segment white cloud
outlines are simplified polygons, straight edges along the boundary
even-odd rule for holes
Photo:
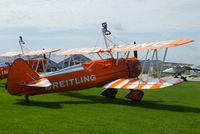
[[[124,28],[129,31],[141,32],[152,31],[167,29],[173,29],[184,30],[191,29],[200,28],[199,24],[200,20],[199,8],[200,2],[195,0],[161,0],[135,0],[137,1],[129,0],[83,0],[40,0],[19,0],[21,1],[13,0],[0,0],[0,28],[13,28],[35,27],[39,28],[62,29],[75,29],[95,27],[99,25],[100,22],[107,21],[113,24],[120,24]]]
[[[33,47],[38,48],[45,46],[50,47],[57,47],[62,48],[83,47],[81,46],[88,47],[95,46],[95,43],[97,32],[93,32],[99,30],[102,22],[108,21],[109,28],[114,35],[118,33],[119,37],[128,42],[138,41],[139,42],[145,42],[184,38],[189,38],[196,39],[198,45],[200,28],[200,7],[199,9],[200,1],[196,0],[118,0],[19,0],[0,0],[0,25],[1,33],[0,38],[3,43],[8,44],[3,47],[3,51],[16,49],[15,47],[18,43],[18,35],[25,35],[25,41]],[[176,55],[180,55],[184,57],[184,51],[191,51],[192,47],[180,47],[180,49],[173,49],[169,56],[176,59]],[[188,63],[190,60],[194,63],[198,61],[199,53],[199,46],[193,52],[186,56]],[[186,35],[190,32],[194,33],[197,32],[197,35]],[[71,34],[69,30],[78,31],[77,33]],[[9,32],[8,29],[15,29]],[[7,47],[9,43],[12,47]],[[94,35],[89,34],[92,31]],[[65,31],[62,33],[59,31]],[[36,29],[35,31],[31,29]]]

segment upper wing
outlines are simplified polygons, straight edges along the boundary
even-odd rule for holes
[[[181,39],[179,40],[164,41],[158,42],[147,43],[139,44],[135,44],[121,45],[116,47],[111,51],[113,52],[117,52],[132,51],[140,50],[155,49],[159,49],[164,48],[173,47],[189,43],[193,41],[194,40],[188,39]]]
[[[47,49],[45,50],[40,50],[28,51],[23,54],[21,53],[23,52],[9,52],[2,54],[0,54],[0,57],[7,57],[22,56],[29,56],[38,55],[54,52],[61,50],[59,49]]]
[[[39,55],[49,53],[55,52],[61,50],[59,49],[47,49],[43,50],[38,50],[25,52],[25,53],[21,55],[23,56],[28,56]]]
[[[0,57],[11,57],[18,56],[22,53],[20,52],[6,52],[8,53],[0,54]]]
[[[85,54],[89,54],[103,52],[119,52],[132,51],[139,50],[154,49],[158,49],[172,47],[182,45],[194,41],[190,39],[181,39],[179,40],[164,41],[158,42],[147,43],[139,44],[128,44],[116,46],[110,46],[109,48],[103,47],[87,48],[80,48],[70,49],[57,54],[58,55],[68,55]]]
[[[120,79],[118,79],[107,84],[102,87],[104,88],[112,88],[129,89],[154,89],[167,87],[172,86],[176,84],[182,83],[184,81],[181,79],[177,78],[173,78],[165,77],[167,78],[162,78],[160,79],[156,78],[148,80],[144,80],[146,81],[136,78]]]
[[[69,49],[60,53],[57,53],[57,55],[70,55],[85,54],[89,54],[103,52],[110,52],[111,50],[111,48],[108,48],[108,49],[104,47],[96,47],[92,48],[81,48]]]

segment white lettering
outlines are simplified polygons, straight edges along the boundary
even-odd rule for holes
[[[89,76],[85,76],[83,77],[84,79],[84,83],[89,82],[90,81]]]
[[[77,85],[81,83],[77,80],[77,79],[76,77],[75,80],[75,84]]]
[[[91,81],[95,81],[96,80],[96,76],[95,75],[91,75],[90,78]]]
[[[61,88],[65,87],[65,81],[64,80],[62,81],[59,82]]]
[[[74,79],[69,79],[68,81],[72,82],[71,83],[72,86],[73,84]]]
[[[80,79],[80,83],[83,83],[83,80],[81,76]]]
[[[68,87],[69,83],[68,85],[68,80],[66,80],[66,87]]]
[[[58,88],[59,88],[58,83],[59,82],[53,82],[53,89]]]
[[[45,88],[47,90],[55,89],[60,88],[68,87],[70,86],[77,85],[85,83],[90,83],[88,82],[94,81],[96,80],[96,76],[94,75],[87,75],[89,76],[85,76],[77,78],[73,78],[66,80],[62,80],[57,82],[53,82],[51,87]]]

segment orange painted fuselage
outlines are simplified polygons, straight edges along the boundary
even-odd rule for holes
[[[55,72],[45,73],[39,76],[41,78],[46,78],[50,81],[51,85],[52,86],[44,88],[38,87],[32,87],[26,86],[26,83],[30,82],[32,80],[27,76],[21,76],[21,78],[11,78],[10,84],[11,83],[14,81],[17,81],[18,83],[16,86],[13,84],[8,85],[10,89],[9,90],[10,93],[14,95],[23,96],[29,96],[39,94],[44,94],[49,93],[60,92],[85,89],[95,87],[100,87],[110,82],[120,78],[125,78],[132,77],[130,78],[138,77],[141,71],[141,66],[139,62],[136,57],[132,57],[127,60],[125,59],[121,59],[117,60],[112,58],[108,59],[98,60],[88,62],[77,65],[72,66]],[[34,79],[34,73],[30,73],[33,77],[32,79]],[[24,78],[26,82],[22,82]],[[23,84],[20,85],[19,83],[23,83]],[[35,78],[37,77],[36,75]],[[30,79],[28,80],[25,79]]]

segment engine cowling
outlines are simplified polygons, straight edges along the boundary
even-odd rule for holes
[[[131,57],[128,59],[129,73],[129,77],[134,78],[134,77],[138,77],[140,74],[142,70],[142,68],[141,64],[137,58],[135,57]]]

